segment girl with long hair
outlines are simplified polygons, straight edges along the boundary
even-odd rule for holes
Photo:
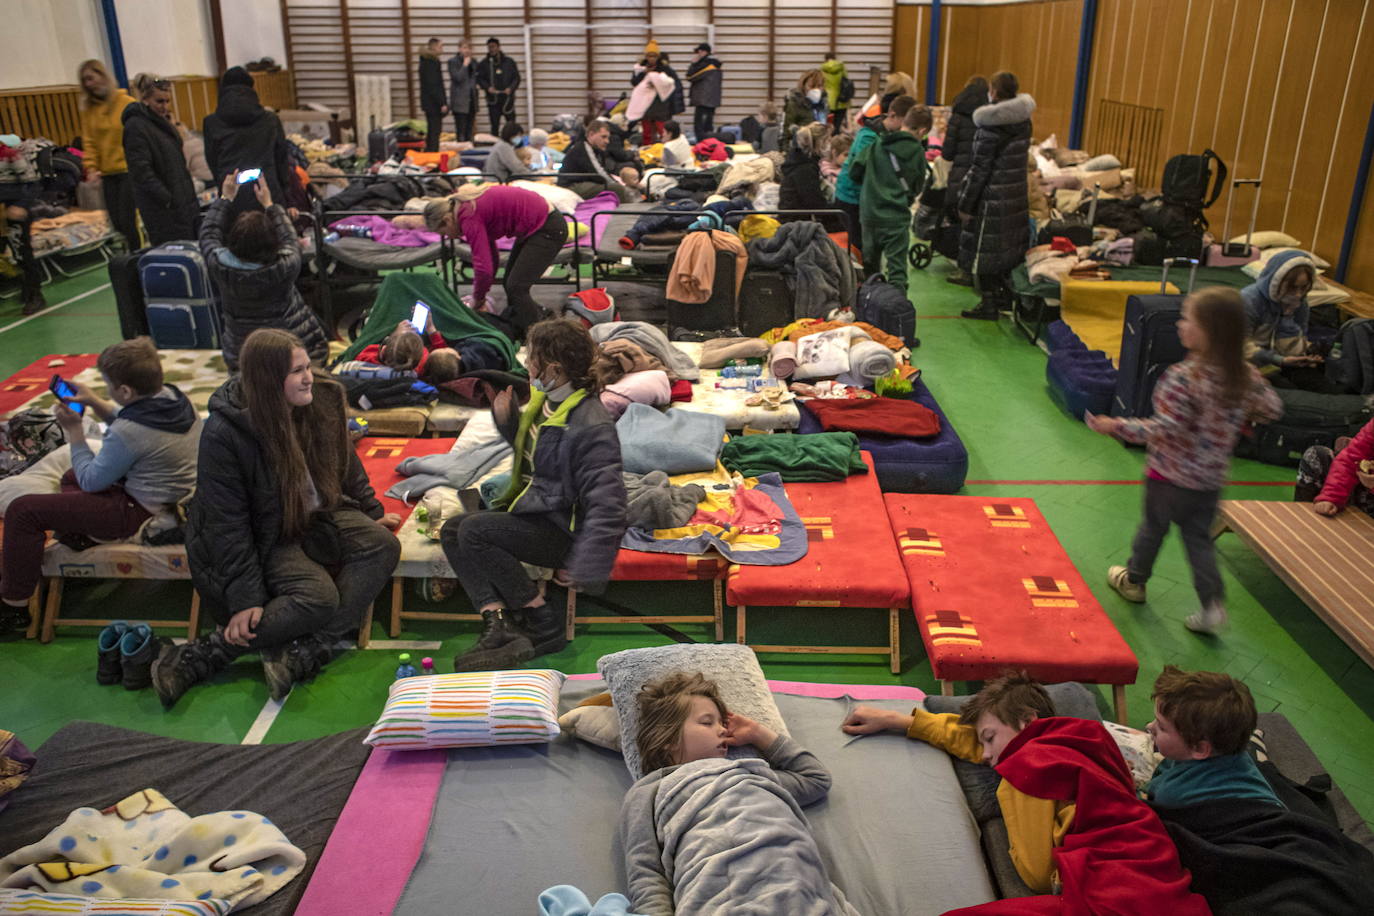
[[[1226,624],[1223,584],[1217,567],[1211,529],[1232,453],[1243,426],[1248,421],[1268,422],[1280,418],[1283,408],[1277,393],[1245,359],[1246,321],[1242,298],[1233,288],[1209,287],[1186,297],[1178,324],[1179,338],[1189,355],[1166,371],[1153,392],[1153,417],[1129,419],[1084,415],[1091,430],[1147,447],[1144,517],[1134,539],[1129,564],[1108,569],[1108,584],[1128,601],[1143,603],[1146,599],[1146,584],[1163,540],[1172,525],[1179,526],[1202,610],[1184,621],[1190,630],[1214,634]]]
[[[609,578],[626,525],[626,492],[621,472],[620,446],[614,423],[598,397],[592,371],[597,348],[583,325],[564,319],[546,319],[529,328],[527,365],[533,390],[528,404],[520,411],[511,388],[498,394],[491,408],[497,426],[514,449],[515,461],[507,490],[488,510],[459,515],[441,528],[442,547],[466,594],[483,617],[483,632],[473,647],[455,658],[455,671],[489,670],[513,667],[530,658],[561,650],[565,645],[565,604],[556,607],[529,578],[524,563],[558,570],[553,581],[564,588],[599,593]]]
[[[218,627],[212,633],[181,646],[165,646],[153,667],[153,683],[165,706],[171,707],[191,686],[206,680],[243,652],[259,651],[272,698],[283,699],[295,682],[312,678],[331,656],[335,643],[357,631],[364,613],[392,575],[401,551],[391,531],[399,524],[398,516],[385,514],[348,439],[344,393],[338,384],[312,368],[309,356],[296,336],[279,329],[260,329],[249,335],[240,354],[240,372],[212,395],[201,444],[196,492],[185,531],[192,581]]]

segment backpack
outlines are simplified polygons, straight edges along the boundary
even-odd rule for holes
[[[847,104],[854,98],[856,87],[852,80],[845,76],[841,78],[839,89],[837,96],[837,102],[841,104]]]
[[[0,426],[0,478],[11,476],[26,470],[40,459],[65,443],[65,436],[54,415],[49,411],[37,409],[27,409],[16,414]]]
[[[909,348],[919,347],[921,341],[916,336],[916,310],[906,294],[894,285],[887,282],[882,274],[874,274],[862,283],[857,293],[855,308],[855,319],[870,324],[887,333],[900,337]]]
[[[1160,238],[1168,240],[1179,239],[1196,235],[1200,237],[1209,224],[1199,209],[1193,209],[1178,203],[1170,202],[1166,199],[1154,199],[1142,205],[1139,210],[1140,221]]]
[[[1374,319],[1356,318],[1347,321],[1342,325],[1330,353],[1325,362],[1326,378],[1332,383],[1351,393],[1365,395],[1374,394]]]
[[[1217,200],[1224,186],[1228,170],[1221,158],[1212,149],[1206,149],[1202,155],[1182,154],[1171,157],[1166,164],[1161,187],[1162,194],[1167,202],[1180,205],[1190,210],[1200,211],[1209,207]],[[1214,160],[1216,164],[1216,176],[1213,182],[1211,164]],[[1213,184],[1209,195],[1208,189],[1209,181]]]

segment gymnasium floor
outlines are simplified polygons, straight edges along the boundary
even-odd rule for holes
[[[1143,728],[1152,714],[1148,688],[1164,663],[1226,671],[1248,682],[1262,711],[1282,711],[1292,721],[1367,820],[1374,821],[1374,674],[1232,534],[1218,542],[1232,621],[1230,632],[1215,640],[1190,634],[1181,621],[1197,607],[1178,539],[1166,544],[1145,606],[1126,604],[1104,584],[1107,565],[1124,562],[1139,510],[1143,452],[1128,450],[1072,421],[1049,400],[1044,384],[1044,356],[1006,322],[961,321],[957,312],[973,303],[973,293],[946,283],[941,262],[911,280],[912,297],[920,311],[918,366],[972,454],[967,494],[1033,496],[1096,595],[1141,660],[1140,681],[1129,690],[1130,724]],[[270,703],[256,658],[243,659],[208,687],[195,688],[169,713],[152,693],[96,686],[93,632],[68,631],[46,646],[20,639],[0,643],[0,726],[15,732],[33,748],[69,720],[89,719],[186,739],[226,742],[294,740],[368,724],[383,702],[395,668],[397,651],[349,651],[312,684],[297,687],[280,708]],[[0,379],[48,352],[94,352],[119,337],[114,301],[102,270],[48,287],[49,312],[22,320],[15,299],[0,300]],[[910,619],[903,623],[904,672],[895,678],[878,659],[790,656],[762,658],[766,675],[777,679],[860,683],[901,683],[932,691],[937,689]],[[132,620],[183,611],[190,594],[186,584],[71,582],[65,604]],[[838,618],[833,610],[789,610],[751,615],[750,627],[759,642],[800,642],[795,633],[868,628],[856,641],[876,639],[884,624],[874,610]],[[574,644],[543,662],[569,673],[594,671],[597,657],[619,649],[666,643],[671,638],[637,625],[582,627]],[[711,600],[705,585],[627,584],[613,585],[608,600],[649,613],[699,609]],[[1290,486],[1240,486],[1291,482],[1291,470],[1236,460],[1228,498],[1291,499]],[[402,639],[443,641],[442,648],[413,653],[434,655],[440,671],[448,670],[452,656],[474,638],[476,625],[423,622],[410,626]],[[680,632],[695,640],[711,638],[701,625],[681,625]],[[829,633],[815,642],[837,642]]]

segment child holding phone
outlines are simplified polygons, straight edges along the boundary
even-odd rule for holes
[[[364,348],[357,356],[358,360],[386,366],[398,371],[412,371],[424,381],[435,385],[458,378],[462,373],[479,370],[508,370],[506,361],[496,348],[475,337],[450,342],[438,332],[428,307],[418,302],[412,319],[398,322],[394,331],[381,342]],[[419,328],[412,322],[420,317],[424,323]]]

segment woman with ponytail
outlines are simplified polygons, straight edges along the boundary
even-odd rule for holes
[[[483,632],[473,647],[455,658],[455,671],[493,670],[513,667],[533,657],[561,650],[565,645],[566,601],[550,601],[528,576],[524,563],[557,570],[553,581],[564,588],[599,593],[609,578],[626,526],[626,492],[621,472],[620,446],[614,423],[597,396],[591,370],[598,350],[584,326],[568,319],[547,319],[529,328],[527,366],[531,380],[531,399],[521,412],[511,388],[497,395],[491,409],[498,428],[513,447],[515,460],[507,489],[489,510],[460,515],[445,523],[440,534],[443,550],[473,605],[483,616]]]
[[[168,708],[191,686],[206,680],[240,654],[259,651],[272,698],[283,699],[295,682],[312,678],[330,657],[335,643],[356,633],[364,613],[392,575],[401,551],[391,530],[399,524],[398,516],[385,514],[347,437],[344,390],[327,375],[315,371],[300,340],[284,330],[260,328],[248,336],[240,354],[240,372],[212,395],[202,438],[196,490],[185,531],[192,580],[217,628],[181,647],[165,646],[153,667],[154,687]]]

